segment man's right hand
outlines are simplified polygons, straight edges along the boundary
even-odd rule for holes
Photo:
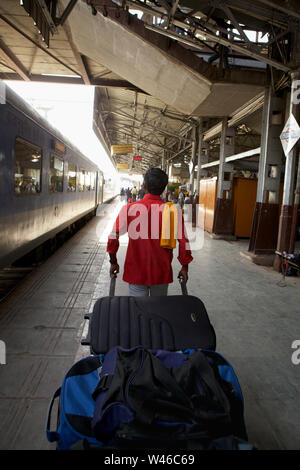
[[[110,271],[110,276],[114,275],[115,274],[119,273],[119,271],[120,269],[118,264],[116,262],[115,264],[111,264]]]
[[[186,284],[188,280],[188,272],[185,270],[180,270],[178,275],[178,279],[182,278],[183,279]]]

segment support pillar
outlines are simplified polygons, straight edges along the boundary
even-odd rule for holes
[[[278,252],[294,250],[293,236],[292,231],[294,206],[293,208],[294,198],[294,189],[297,147],[296,145],[288,154],[286,157],[284,182],[283,195],[279,224],[277,247]],[[291,91],[290,100],[289,114],[293,113],[293,114],[297,121],[299,116],[299,105],[293,93]],[[291,73],[292,83],[292,90],[297,88],[297,84],[300,79],[300,71]],[[274,267],[276,270],[280,270],[280,258],[276,255],[274,262]],[[295,199],[297,203],[296,197],[295,193]]]
[[[197,170],[196,189],[195,187],[196,193],[196,197],[200,198],[199,197],[199,191],[200,179],[201,159],[201,152],[203,140],[203,120],[201,117],[199,123],[197,130],[198,132],[198,147],[197,154],[198,152],[197,161]]]
[[[193,140],[192,145],[192,153],[190,165],[191,169],[190,170],[190,189],[189,193],[193,195],[194,191],[194,173],[196,162],[197,141],[196,129],[197,129],[195,125],[193,126],[192,135]]]
[[[279,197],[283,150],[279,137],[284,124],[284,99],[274,95],[270,86],[265,89],[261,139],[261,151],[259,163],[258,179],[256,203],[252,225],[252,229],[248,251],[254,256],[261,256],[260,260],[254,260],[262,264],[269,264],[273,262],[267,255],[273,256],[276,245],[278,233],[279,213]]]
[[[298,165],[297,178],[296,185],[294,202],[293,211],[292,221],[291,234],[290,244],[288,252],[290,253],[294,253],[296,237],[296,233],[298,225],[299,214],[300,208],[300,152],[298,149]]]
[[[166,152],[165,148],[162,152],[162,155],[161,168],[164,172],[165,171],[166,163]],[[164,146],[165,144],[165,140],[167,139],[164,139]]]
[[[283,198],[279,222],[279,227],[277,245],[277,251],[289,251],[293,252],[294,248],[293,219],[297,218],[298,214],[297,208],[293,207],[293,202],[297,207],[299,185],[297,180],[296,193],[294,197],[295,174],[296,168],[297,145],[296,144],[286,157],[283,194]],[[299,124],[300,111],[299,100],[300,66],[300,34],[299,21],[290,24],[291,30],[291,49],[290,64],[293,70],[291,73],[291,90],[289,108],[289,115],[292,113]],[[275,255],[274,265],[274,269],[280,270],[280,257]],[[297,214],[295,214],[294,210],[297,210]]]
[[[165,171],[165,150],[163,150],[162,158],[161,167],[162,170]]]
[[[165,171],[168,176],[169,176],[169,165],[168,160],[166,160],[165,167],[164,171]]]
[[[208,145],[204,140],[204,133],[203,118],[200,118],[200,120],[198,128],[198,146],[197,169],[197,177],[195,191],[196,189],[196,195],[199,199],[200,185],[200,180],[202,176],[207,176],[207,170],[201,170],[201,165],[208,162]]]
[[[234,153],[235,128],[228,128],[228,121],[226,116],[222,122],[222,126],[220,150],[218,181],[217,198],[215,206],[213,229],[213,234],[221,236],[232,236],[233,232],[233,213],[232,190],[233,166],[225,163],[225,157],[235,154]]]

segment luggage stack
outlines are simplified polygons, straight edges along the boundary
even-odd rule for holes
[[[75,363],[65,376],[62,386],[54,394],[49,407],[47,421],[47,439],[57,443],[57,449],[103,449],[202,450],[227,449],[231,450],[252,449],[248,441],[243,415],[243,396],[236,374],[227,360],[216,351],[216,336],[202,301],[196,297],[187,295],[186,285],[181,278],[182,295],[158,297],[122,297],[114,296],[116,278],[112,276],[109,296],[98,299],[91,315],[86,316],[89,320],[89,332],[81,344],[90,346],[91,355]],[[60,399],[56,431],[50,431],[52,409],[56,399]]]

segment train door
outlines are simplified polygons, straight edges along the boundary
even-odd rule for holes
[[[100,171],[97,172],[96,187],[96,205],[104,203],[103,202],[103,173]]]
[[[97,207],[99,203],[99,198],[98,193],[99,195],[98,188],[98,182],[99,174],[97,170],[96,174],[95,189],[95,206]]]

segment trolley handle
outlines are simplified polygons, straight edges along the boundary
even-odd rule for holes
[[[179,281],[180,285],[181,285],[182,295],[188,295],[187,286],[186,287],[186,282],[183,277],[184,276],[180,276],[178,277]]]
[[[281,252],[277,250],[275,250],[275,254],[280,256],[285,259],[292,260],[294,258],[292,254],[286,253],[285,251]]]
[[[109,297],[114,297],[115,293],[115,289],[116,283],[117,274],[115,273],[114,272],[111,276],[110,282]]]

